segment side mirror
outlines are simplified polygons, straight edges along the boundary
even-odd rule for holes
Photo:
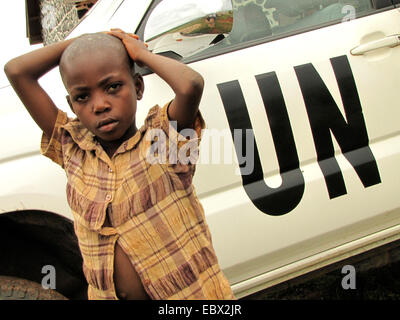
[[[165,55],[178,59],[184,58],[198,53],[214,45],[225,38],[232,31],[233,21],[233,17],[232,4],[231,0],[164,0],[152,11],[144,30],[144,40],[149,45],[149,49],[154,53]]]

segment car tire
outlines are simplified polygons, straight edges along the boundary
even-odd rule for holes
[[[56,291],[54,290],[44,288],[39,284],[35,282],[15,277],[5,276],[0,276],[0,300],[68,300],[68,299]]]

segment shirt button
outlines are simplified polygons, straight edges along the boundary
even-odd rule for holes
[[[106,200],[109,201],[110,201],[112,197],[111,194],[107,194],[106,196]]]
[[[109,172],[112,173],[113,172],[112,168],[109,168]]]

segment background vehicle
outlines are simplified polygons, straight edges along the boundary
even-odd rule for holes
[[[201,73],[205,79],[206,87],[200,107],[209,129],[203,137],[194,183],[205,210],[220,264],[239,298],[379,247],[400,239],[400,200],[396,193],[399,188],[400,142],[398,120],[400,115],[395,86],[400,81],[399,59],[400,11],[395,8],[397,1],[383,0],[316,1],[302,0],[141,1],[100,0],[68,37],[116,27],[139,34],[155,52],[179,59]],[[0,147],[0,212],[1,253],[0,274],[41,282],[43,265],[54,265],[57,271],[57,291],[70,298],[78,297],[85,290],[80,268],[80,257],[73,234],[72,219],[65,197],[65,179],[63,171],[39,154],[40,131],[8,87],[2,93],[1,126],[1,135],[13,137]],[[142,70],[145,82],[144,99],[139,102],[137,120],[141,124],[150,106],[167,102],[173,96],[170,88],[148,70]],[[43,77],[42,83],[58,106],[69,113],[63,86],[56,70]]]

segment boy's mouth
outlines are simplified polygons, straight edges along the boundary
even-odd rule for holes
[[[102,132],[107,132],[111,131],[118,125],[119,121],[109,118],[99,121],[97,125],[97,129]]]

